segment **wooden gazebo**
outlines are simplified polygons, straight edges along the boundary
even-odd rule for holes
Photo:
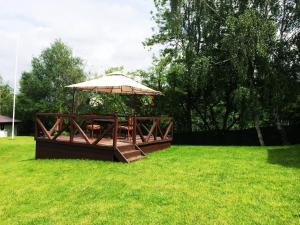
[[[36,159],[64,158],[104,160],[126,162],[134,161],[142,158],[149,152],[160,150],[170,147],[173,136],[173,118],[168,116],[154,116],[120,115],[116,114],[104,115],[91,115],[56,113],[36,113],[36,120],[35,138],[36,142]],[[68,86],[69,88],[73,88],[81,90],[93,90],[99,92],[110,93],[152,95],[159,95],[161,93],[145,86],[120,73],[114,73],[101,78]],[[125,128],[127,132],[121,132]]]

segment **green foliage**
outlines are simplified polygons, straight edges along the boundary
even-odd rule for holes
[[[202,56],[196,57],[191,69],[192,77],[191,75],[192,79],[190,84],[193,90],[202,90],[209,85],[210,79],[211,73],[210,75],[211,67],[211,61],[210,57]]]
[[[242,97],[248,107],[237,107],[240,111],[241,119],[246,120],[257,120],[262,119],[263,111],[265,107],[262,99],[263,95],[262,90],[265,80],[267,81],[270,66],[269,58],[272,48],[275,43],[275,27],[272,21],[266,20],[254,10],[247,10],[238,17],[229,16],[226,22],[228,29],[227,34],[223,39],[223,49],[229,52],[233,67],[236,71],[238,80],[237,85],[246,88],[250,91],[247,99],[244,94]],[[239,94],[238,90],[235,94]],[[238,95],[236,98],[240,98]],[[240,121],[241,124],[244,121]]]
[[[106,70],[105,69],[105,74],[109,74],[115,72],[124,72],[124,66],[114,66],[116,67],[111,67]]]
[[[0,115],[4,115],[11,116],[13,107],[13,91],[9,85],[3,83],[2,77],[0,75]]]
[[[274,125],[299,123],[299,104],[300,88],[299,83],[300,59],[299,54],[300,44],[299,25],[300,27],[299,5],[295,0],[273,1],[254,0],[248,1],[176,0],[154,0],[156,11],[151,14],[158,27],[157,32],[145,41],[145,45],[150,46],[159,44],[162,48],[160,55],[154,59],[152,68],[147,71],[139,70],[131,72],[129,76],[134,78],[153,88],[163,92],[164,96],[155,97],[101,94],[92,92],[77,92],[75,100],[76,113],[108,113],[117,112],[123,114],[135,113],[142,115],[158,115],[163,114],[175,116],[177,132],[187,132],[203,130],[221,130],[238,129],[264,125]],[[22,76],[20,93],[18,97],[17,117],[25,121],[24,126],[28,128],[33,128],[32,123],[34,113],[43,111],[60,112],[70,112],[72,103],[72,91],[64,86],[85,80],[81,59],[73,56],[70,49],[58,40],[49,48],[44,50],[39,57],[32,58],[32,70],[24,72]],[[107,69],[106,73],[124,71],[123,65]]]
[[[276,31],[273,22],[264,18],[255,11],[251,10],[248,10],[238,17],[230,16],[227,20],[227,25],[228,29],[227,34],[223,39],[223,49],[229,52],[234,68],[236,69],[239,76],[243,77],[242,80],[249,81],[248,77],[249,73],[249,67],[252,67],[252,77],[254,74],[254,67],[266,66],[267,60],[262,62],[263,65],[256,65],[261,58],[267,58],[270,54],[271,50],[275,43],[275,33]],[[250,76],[250,80],[254,79]]]
[[[12,89],[7,85],[3,85],[5,86],[0,86],[0,114],[3,115],[11,116],[12,115],[13,103],[13,94]]]
[[[123,115],[126,114],[131,114],[133,111],[132,105],[127,103],[130,103],[129,96],[123,95],[114,94],[100,93],[93,92],[87,93],[86,91],[85,95],[87,96],[87,100],[86,104],[82,103],[81,104],[86,107],[85,108],[78,111],[81,113],[88,113],[105,114],[118,113]]]
[[[20,83],[20,93],[18,96],[18,116],[23,120],[26,127],[33,127],[32,123],[35,112],[71,112],[72,104],[72,90],[65,87],[68,85],[85,80],[85,76],[83,70],[83,65],[81,59],[73,56],[70,48],[61,41],[57,40],[48,48],[42,51],[41,55],[32,59],[32,67],[31,71],[25,72],[22,75]]]
[[[299,177],[300,164],[299,145],[294,146],[278,147],[174,146],[164,151],[148,154],[146,158],[130,164],[87,160],[35,160],[35,144],[32,137],[18,137],[14,140],[8,139],[0,139],[0,178],[1,182],[0,195],[0,217],[1,225],[30,224],[121,224],[226,224],[234,225],[247,224],[296,224],[300,224],[299,209],[300,198],[299,193],[300,186]]]
[[[167,103],[169,112],[174,112],[176,123],[180,131],[205,130],[244,128],[252,126],[254,122],[258,124],[269,125],[283,121],[293,121],[285,116],[288,111],[296,117],[297,111],[290,112],[287,108],[294,104],[300,93],[295,77],[299,77],[299,17],[296,10],[296,2],[291,0],[281,1],[221,1],[183,0],[155,0],[156,11],[152,16],[158,27],[157,32],[144,43],[149,46],[159,44],[163,46],[160,57],[154,63],[154,68],[149,73],[148,83],[155,86],[157,77],[161,80],[166,80],[162,91],[176,97],[176,101],[171,100]],[[159,72],[156,76],[157,68],[163,68]]]
[[[13,94],[12,90],[9,86],[9,85],[0,84],[0,114],[3,115],[11,116],[13,104]]]

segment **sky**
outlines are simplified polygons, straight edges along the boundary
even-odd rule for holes
[[[39,56],[42,50],[50,46],[56,39],[60,39],[72,49],[75,56],[81,57],[84,61],[86,72],[101,74],[106,69],[113,66],[124,66],[126,71],[131,71],[137,69],[148,69],[151,65],[153,54],[157,53],[157,49],[151,49],[143,46],[142,42],[153,34],[152,28],[156,26],[151,19],[150,11],[154,11],[154,5],[152,0],[49,0],[28,0],[24,1],[18,0],[0,0],[0,70],[0,74],[6,83],[13,87],[15,65],[18,39],[19,39],[19,46],[17,79],[19,80],[23,71],[30,70],[32,57]]]

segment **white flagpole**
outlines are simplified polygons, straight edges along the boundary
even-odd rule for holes
[[[11,136],[12,140],[14,138],[15,126],[15,113],[16,97],[16,87],[17,81],[18,65],[18,61],[19,47],[20,41],[20,37],[18,34],[16,42],[16,52],[15,63],[14,80],[14,88],[13,105],[13,109],[12,132]]]

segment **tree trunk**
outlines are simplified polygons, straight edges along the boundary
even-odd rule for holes
[[[263,146],[265,145],[262,134],[259,124],[259,121],[257,117],[255,119],[255,127],[257,134],[260,145]]]

